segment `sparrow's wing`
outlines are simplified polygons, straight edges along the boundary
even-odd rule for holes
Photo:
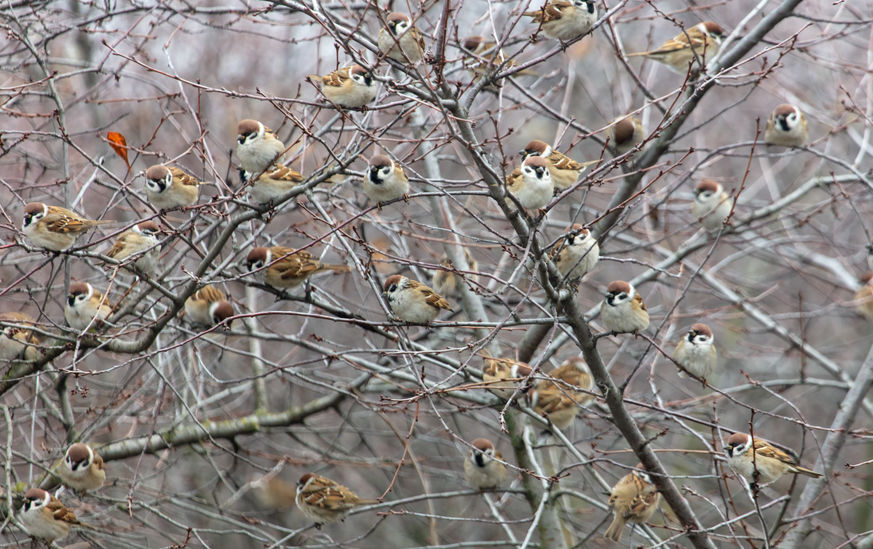
[[[517,193],[523,181],[523,177],[522,173],[521,168],[515,168],[508,177],[506,183],[508,190],[514,194]]]
[[[46,227],[49,231],[57,233],[69,233],[76,234],[84,232],[95,224],[87,220],[69,216],[64,214],[54,213],[50,213],[43,218],[46,224]]]
[[[645,55],[664,55],[690,47],[689,46],[689,37],[691,46],[695,49],[702,48],[706,43],[707,36],[695,27],[686,31],[667,41],[657,49],[652,51],[643,53]]]
[[[197,186],[202,184],[198,179],[177,167],[173,166],[169,166],[168,168],[171,173],[173,177],[174,182],[178,182],[180,184],[190,186]]]
[[[580,170],[586,166],[557,151],[555,151],[547,158],[556,169],[571,170]]]
[[[324,86],[341,87],[349,81],[350,81],[349,72],[349,68],[345,67],[322,77],[322,82]]]
[[[128,239],[132,233],[130,231],[126,231],[120,235],[118,239],[109,250],[105,254],[107,257],[114,258],[123,250]]]
[[[439,309],[445,309],[451,311],[453,310],[449,302],[427,286],[421,285],[420,290],[424,296],[427,304]]]
[[[79,521],[73,512],[64,506],[60,501],[53,497],[45,507],[52,513],[52,517],[56,520],[68,523],[69,524],[78,525]]]
[[[571,3],[564,0],[553,0],[555,1],[549,2],[540,9],[523,13],[527,16],[533,17],[534,21],[545,23],[560,20],[564,15],[564,11],[574,7]]]
[[[411,37],[414,39],[419,49],[423,52],[425,51],[425,43],[422,35],[419,30],[414,26],[409,32]]]
[[[375,500],[363,500],[346,487],[323,477],[317,476],[300,495],[304,500],[309,505],[329,510],[338,511],[344,511],[349,510],[358,505],[375,503]]]
[[[92,465],[97,469],[102,471],[105,470],[105,466],[103,458],[98,454],[95,451],[93,462],[92,460]]]
[[[767,442],[759,439],[755,439],[754,444],[755,453],[760,456],[777,460],[790,465],[795,465],[797,462],[797,458]]]
[[[208,284],[196,292],[193,297],[196,300],[204,301],[210,303],[226,300],[226,294],[219,289]]]
[[[284,181],[296,183],[302,182],[304,178],[299,172],[280,164],[275,164],[262,176],[279,181]]]
[[[307,251],[301,251],[282,257],[274,249],[274,253],[280,258],[272,264],[280,271],[282,280],[304,278],[320,270],[320,262],[316,259]],[[286,253],[292,250],[286,249]]]
[[[642,298],[639,294],[635,294],[633,301],[638,303],[639,307],[644,311],[648,311],[647,310],[646,306]]]

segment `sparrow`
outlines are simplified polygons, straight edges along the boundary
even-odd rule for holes
[[[77,331],[82,332],[89,328],[100,326],[112,312],[112,308],[107,298],[90,284],[86,282],[74,282],[70,284],[65,307],[65,318],[68,326]]]
[[[274,164],[266,170],[255,180],[251,184],[248,190],[249,197],[256,203],[261,204],[267,204],[272,202],[285,195],[304,181],[304,177],[298,172],[281,164]],[[248,182],[254,174],[248,172],[244,172],[244,180]]]
[[[733,208],[733,204],[729,196],[724,190],[721,184],[711,179],[704,179],[695,187],[695,196],[691,206],[693,216],[700,221],[708,232],[716,232],[723,227]]]
[[[184,313],[189,319],[191,323],[202,326],[211,327],[221,323],[235,314],[232,304],[228,301],[225,293],[216,287],[206,284],[187,299],[184,306]]]
[[[509,399],[518,389],[523,393],[528,388],[519,386],[532,374],[533,370],[528,364],[508,358],[496,358],[483,353],[482,357],[484,361],[483,374],[483,383],[489,391],[503,399]]]
[[[613,281],[608,286],[604,301],[601,307],[601,314],[604,324],[609,331],[620,333],[636,332],[647,329],[649,323],[649,315],[643,300],[630,283],[623,281]]]
[[[55,541],[67,536],[73,527],[81,525],[73,512],[66,507],[56,498],[46,491],[38,488],[29,488],[24,495],[24,502],[18,515],[18,519],[28,535],[44,540],[51,544]]]
[[[592,271],[599,261],[600,253],[599,246],[596,239],[591,234],[590,230],[578,224],[573,224],[562,239],[552,247],[549,253],[550,258],[555,264],[559,272],[565,279],[574,280],[580,279],[588,273]]]
[[[396,317],[405,322],[423,324],[433,321],[442,309],[453,311],[449,302],[424,284],[401,275],[394,275],[385,280],[384,291],[390,310]]]
[[[799,466],[797,456],[788,449],[783,450],[768,442],[758,438],[754,439],[745,433],[734,433],[727,440],[727,444],[724,448],[731,468],[750,482],[757,483],[759,478],[766,483],[773,482],[787,472],[803,474],[815,478],[822,477],[820,473]]]
[[[507,60],[506,56],[503,50],[497,48],[497,43],[483,36],[477,36],[467,37],[463,43],[463,48],[473,54],[464,60],[464,65],[476,75],[480,77],[485,75],[490,72],[497,70],[505,70],[518,64],[512,59]],[[521,70],[514,73],[514,76],[527,75],[536,75],[535,71],[527,70]]]
[[[243,119],[238,124],[237,148],[236,150],[242,170],[252,175],[259,174],[276,163],[281,163],[285,150],[285,145],[276,135],[273,131],[266,127],[259,121],[251,119]]]
[[[808,136],[807,122],[802,112],[795,106],[788,104],[781,104],[774,109],[767,123],[764,136],[766,144],[790,147],[802,146],[807,142]]]
[[[522,160],[532,156],[539,156],[546,159],[548,163],[549,172],[556,189],[563,190],[568,188],[574,184],[578,179],[581,172],[586,166],[553,149],[550,145],[540,140],[531,140],[521,152]]]
[[[514,195],[523,208],[534,210],[542,208],[551,202],[554,191],[554,184],[549,169],[547,160],[539,156],[529,156],[523,161],[522,165],[514,170],[508,177],[506,181],[507,190]]]
[[[441,295],[458,295],[460,292],[460,285],[464,284],[464,280],[468,280],[473,283],[477,282],[479,278],[478,274],[458,274],[447,254],[443,254],[440,260],[440,265],[445,268],[434,271],[432,278],[432,285],[435,291]],[[470,271],[474,272],[478,271],[478,263],[472,256],[468,250],[464,247],[464,256]]]
[[[370,499],[362,499],[348,488],[331,480],[313,473],[306,473],[298,480],[295,500],[298,508],[310,519],[315,521],[317,529],[323,524],[335,522],[344,519],[354,508],[378,503],[378,500]]]
[[[290,248],[275,246],[273,247],[257,247],[252,249],[247,256],[246,263],[249,271],[257,271],[256,276],[264,283],[275,288],[293,288],[298,286],[314,274],[327,271],[347,272],[351,269],[346,265],[335,265],[322,263],[310,253],[304,250],[296,251]]]
[[[408,15],[398,12],[392,12],[387,17],[387,25],[379,31],[377,39],[379,50],[393,60],[403,63],[407,62],[416,63],[422,59],[425,48],[424,40],[421,34],[413,24]]]
[[[69,447],[59,468],[58,473],[63,483],[72,489],[80,491],[97,490],[101,488],[105,482],[106,476],[103,459],[89,445],[82,443],[75,443]]]
[[[698,24],[678,34],[654,50],[644,52],[628,53],[628,57],[643,56],[666,65],[671,71],[684,75],[689,71],[689,65],[701,62],[704,66],[707,60],[712,58],[718,51],[725,34],[721,26],[711,21],[705,21]]]
[[[176,166],[154,165],[145,170],[145,192],[149,202],[156,208],[163,210],[168,210],[180,207],[191,206],[197,202],[199,194],[199,186],[205,184]]]
[[[479,438],[472,441],[473,448],[466,457],[464,464],[465,479],[470,486],[479,490],[496,489],[505,482],[507,475],[506,466],[501,462],[503,457],[490,440],[483,438]]]
[[[86,219],[67,209],[33,201],[25,206],[22,231],[32,245],[48,250],[57,252],[66,250],[73,245],[77,237],[90,229],[99,225],[112,222]]]
[[[539,382],[540,385],[551,384],[561,389],[580,406],[584,406],[594,400],[594,395],[589,393],[594,389],[593,377],[588,366],[583,357],[579,356],[575,356],[567,359],[557,368],[548,374],[548,376],[563,383],[556,383],[551,381],[545,380]],[[573,386],[583,390],[573,390]]]
[[[323,76],[310,74],[309,79],[316,82],[321,81],[321,91],[330,102],[345,108],[359,108],[369,103],[375,98],[377,91],[377,85],[374,80],[371,73],[358,64],[342,68]]]
[[[618,155],[624,154],[641,144],[646,139],[646,133],[640,120],[631,116],[625,116],[615,120],[609,130],[609,138]]]
[[[532,17],[535,22],[540,23],[543,31],[548,37],[564,42],[571,40],[584,35],[591,31],[597,19],[597,11],[593,0],[548,0],[540,9],[526,12],[522,15]]]
[[[28,361],[36,360],[39,356],[39,351],[37,347],[41,341],[36,333],[24,326],[35,326],[34,319],[25,313],[11,312],[0,313],[0,327],[0,360],[7,361],[22,359]]]
[[[363,179],[363,189],[369,199],[378,203],[391,201],[401,198],[409,192],[409,182],[403,168],[395,164],[387,155],[377,154],[370,159],[368,168]]]
[[[860,279],[861,285],[855,294],[854,299],[856,303],[856,308],[857,312],[869,320],[873,320],[873,285],[870,284],[873,279],[873,271],[865,274]]]
[[[106,252],[106,256],[121,262],[133,256],[137,257],[134,263],[136,267],[151,277],[157,270],[161,249],[157,235],[160,231],[159,225],[152,221],[142,221],[120,235],[112,247]]]
[[[712,332],[706,324],[697,323],[692,325],[688,332],[678,343],[673,354],[673,359],[691,373],[698,377],[706,379],[710,377],[717,363],[717,353]],[[680,377],[684,377],[683,372],[679,371]]]
[[[540,380],[530,392],[531,396],[531,404],[535,411],[544,417],[561,430],[567,429],[572,423],[581,408],[590,403],[595,396],[584,391],[590,391],[594,388],[593,378],[587,365],[582,357],[574,357],[567,360],[549,374],[550,379]],[[573,386],[583,390],[574,390]]]
[[[617,542],[621,540],[625,525],[629,522],[639,524],[647,523],[652,517],[660,504],[661,496],[647,474],[640,470],[635,470],[620,479],[612,488],[608,503],[613,510],[613,520],[603,536]],[[642,464],[637,464],[636,469],[642,469]]]

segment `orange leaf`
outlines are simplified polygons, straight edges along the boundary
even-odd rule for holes
[[[128,160],[128,149],[125,138],[122,133],[114,132],[108,132],[107,138],[111,146],[117,155],[121,157],[125,162],[129,172],[130,170],[130,164]]]

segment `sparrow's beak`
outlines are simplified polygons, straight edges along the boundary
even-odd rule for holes
[[[67,299],[67,301],[70,307],[73,307],[75,303],[76,297],[72,295],[69,295]]]

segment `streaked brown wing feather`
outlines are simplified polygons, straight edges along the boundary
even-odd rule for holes
[[[756,454],[765,457],[775,459],[784,463],[792,465],[796,465],[796,460],[794,457],[772,445],[756,439],[754,445]]]
[[[322,77],[322,82],[324,86],[341,87],[349,80],[349,68],[345,67]]]
[[[639,294],[635,294],[633,300],[638,303],[640,307],[643,311],[647,311],[646,305],[645,304],[642,298]]]
[[[453,310],[448,301],[429,288],[424,288],[422,291],[425,296],[426,302],[430,305],[436,307],[440,309]]]
[[[202,183],[197,179],[191,175],[177,167],[173,166],[168,167],[173,177],[174,181],[176,181],[183,185],[193,186],[197,186]]]
[[[264,175],[271,179],[284,181],[299,182],[303,181],[303,176],[296,171],[283,165],[275,165]]]
[[[64,506],[59,500],[52,498],[46,506],[52,513],[52,516],[57,520],[71,524],[80,524],[74,513]]]
[[[44,217],[47,228],[51,231],[59,233],[82,233],[89,229],[92,225],[84,220],[60,214],[50,214]]]
[[[525,13],[524,15],[530,16],[534,18],[534,21],[546,23],[558,20],[563,17],[563,11],[572,7],[572,4],[563,0],[556,0],[547,3],[543,8]]]
[[[562,153],[555,151],[549,156],[549,160],[555,168],[559,169],[576,170],[580,170],[586,166],[570,158]]]
[[[226,294],[214,286],[208,285],[197,291],[194,295],[195,299],[213,303],[219,301],[226,300]]]
[[[521,168],[515,168],[508,177],[506,183],[508,190],[514,194],[518,191],[523,179]]]

